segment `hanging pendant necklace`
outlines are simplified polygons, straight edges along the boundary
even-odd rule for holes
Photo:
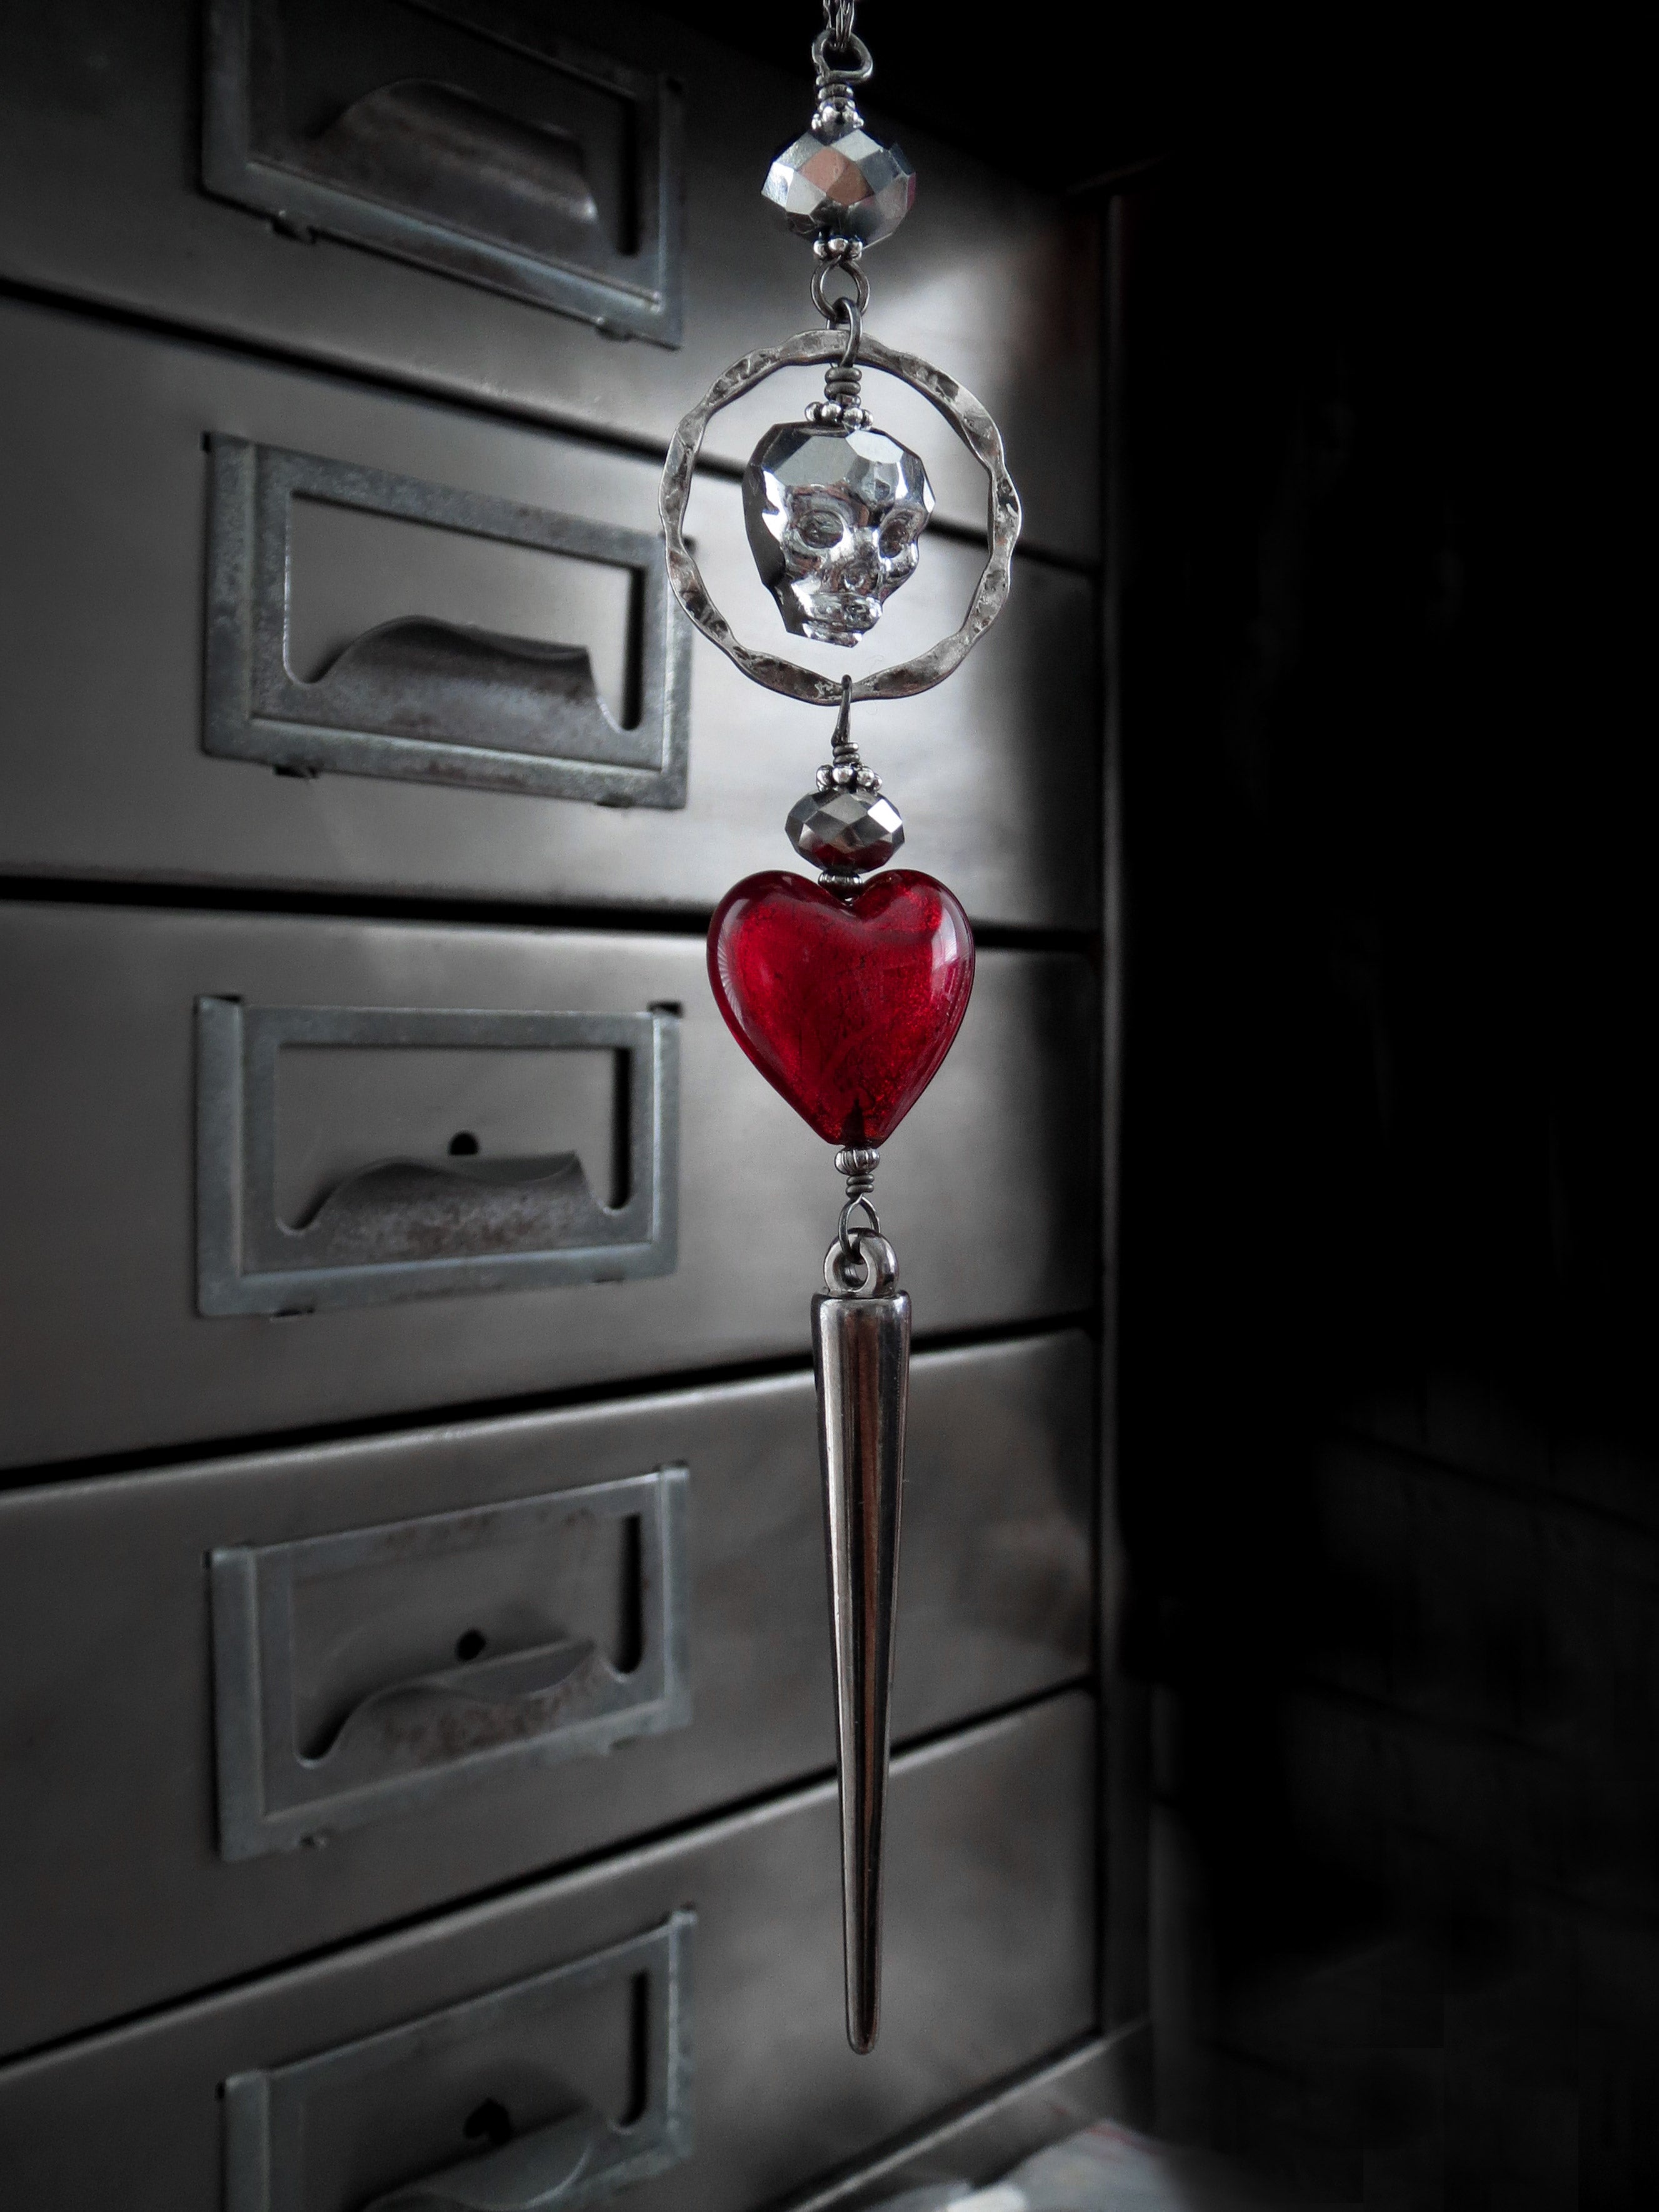
[[[915,198],[915,177],[900,149],[868,133],[854,97],[873,66],[854,28],[854,0],[824,0],[824,27],[812,45],[818,100],[808,129],[774,158],[763,191],[814,251],[811,298],[826,325],[747,356],[727,370],[681,422],[666,457],[660,507],[672,587],[692,623],[757,684],[836,711],[829,761],[787,817],[786,835],[817,879],[778,870],[745,878],[720,901],[709,927],[708,964],[714,995],[737,1042],[760,1072],[828,1144],[846,1194],[811,1310],[830,1571],[841,1808],[848,2033],[855,2051],[873,2047],[878,2021],[883,1844],[911,1310],[872,1200],[881,1149],[940,1067],[965,1012],[975,973],[973,937],[963,909],[946,886],[916,871],[878,874],[904,841],[903,822],[852,737],[854,705],[919,695],[949,677],[1006,603],[1021,513],[996,426],[981,404],[940,369],[872,339],[862,325],[871,292],[861,257],[902,222]],[[757,568],[789,635],[853,649],[878,625],[884,602],[915,573],[934,498],[921,458],[874,425],[863,401],[863,369],[883,371],[924,395],[968,447],[989,478],[987,564],[962,627],[923,654],[858,679],[830,678],[740,641],[710,597],[683,532],[696,459],[709,419],[781,368],[823,363],[824,393],[798,422],[772,427],[748,461],[743,490],[745,525]]]

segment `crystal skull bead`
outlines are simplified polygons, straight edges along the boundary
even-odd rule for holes
[[[842,430],[798,423],[773,426],[749,460],[743,482],[745,522],[757,566],[792,635],[849,647],[877,624],[885,599],[914,573],[919,558],[918,540],[934,508],[934,496],[921,458],[890,436],[872,428]]]
[[[781,149],[773,159],[763,189],[764,197],[781,210],[792,229],[806,237],[839,235],[870,246],[890,235],[910,210],[915,193],[915,174],[899,146],[877,141],[858,120],[825,133],[811,129]]]

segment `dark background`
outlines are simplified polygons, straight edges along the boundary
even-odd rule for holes
[[[1626,514],[1643,417],[1626,362],[1644,255],[1622,241],[1621,60],[1512,16],[1024,10],[995,19],[868,0],[858,19],[878,64],[868,99],[1050,189],[1121,198],[1122,750],[1127,930],[1121,1305],[1122,1509],[1132,1587],[1124,1663],[1155,1692],[1154,1990],[1162,2124],[1247,2158],[1285,2199],[1379,2207],[1622,2208],[1659,2200],[1659,1420],[1655,1411],[1656,1132],[1648,709],[1622,641],[1645,629]],[[672,12],[803,71],[818,11],[804,3]]]

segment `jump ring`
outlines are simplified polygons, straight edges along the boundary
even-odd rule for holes
[[[826,1291],[831,1296],[869,1297],[886,1294],[896,1285],[898,1261],[891,1245],[884,1237],[867,1233],[862,1236],[857,1253],[848,1255],[839,1243],[831,1243],[826,1254],[823,1270]],[[859,1272],[857,1279],[848,1280],[848,1261]]]
[[[871,295],[869,279],[857,262],[845,260],[815,268],[811,283],[811,302],[826,321],[832,325],[841,319],[839,310],[843,301],[854,306],[860,319],[868,307]],[[838,294],[833,301],[827,298],[824,289],[825,278],[836,268],[850,280],[854,288],[852,295]]]

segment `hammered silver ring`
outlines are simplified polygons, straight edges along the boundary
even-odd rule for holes
[[[818,674],[789,659],[744,646],[714,603],[684,536],[684,522],[702,439],[712,416],[782,368],[825,362],[842,353],[846,333],[835,327],[798,334],[780,345],[750,353],[729,368],[680,422],[669,447],[659,501],[669,580],[676,598],[696,628],[752,680],[776,692],[811,704],[840,708],[842,679]],[[860,364],[889,374],[919,392],[945,418],[988,474],[988,560],[962,627],[926,653],[852,683],[853,702],[913,696],[928,690],[951,675],[1002,611],[1010,589],[1012,556],[1022,525],[1019,498],[1007,471],[1000,434],[988,411],[972,394],[933,365],[863,336],[859,349]]]

